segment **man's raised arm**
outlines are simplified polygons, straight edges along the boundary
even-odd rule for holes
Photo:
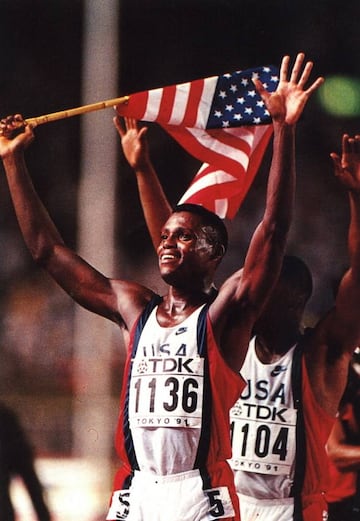
[[[88,264],[74,252],[67,247],[37,194],[29,174],[24,157],[24,151],[34,139],[32,127],[24,122],[20,115],[6,117],[0,123],[0,155],[2,159],[15,211],[24,240],[35,262],[45,269],[54,279],[73,299],[86,308],[115,322],[129,325],[129,317],[135,316],[146,300],[150,299],[150,292],[143,292],[139,285],[128,283],[124,281],[114,281],[106,277]],[[132,303],[128,318],[124,317],[121,311],[129,309],[129,302]]]
[[[150,159],[148,145],[146,135],[147,127],[139,128],[137,121],[131,118],[124,118],[124,127],[119,116],[113,118],[113,120],[120,136],[124,154],[130,166],[134,169],[136,177],[140,199],[145,219],[155,251],[156,251],[160,241],[160,233],[162,228],[172,211]]]
[[[276,281],[280,271],[285,250],[287,237],[291,222],[294,202],[295,184],[295,135],[296,125],[303,112],[305,105],[312,94],[323,82],[323,78],[319,78],[305,89],[313,66],[312,62],[308,62],[304,65],[304,53],[299,53],[290,74],[289,69],[290,59],[288,55],[283,58],[280,70],[280,80],[277,90],[269,94],[259,80],[254,81],[258,91],[263,99],[272,118],[274,128],[273,151],[272,161],[269,175],[264,216],[254,234],[249,247],[244,266],[244,278],[250,277],[250,297],[259,312]]]
[[[273,120],[274,132],[272,161],[268,181],[264,216],[254,233],[248,249],[243,270],[236,273],[226,281],[220,291],[220,298],[214,307],[213,321],[223,313],[223,306],[240,307],[236,313],[242,323],[242,331],[238,331],[238,353],[233,345],[229,345],[229,349],[234,357],[234,366],[241,366],[247,339],[256,319],[257,319],[278,279],[285,251],[287,237],[291,222],[294,201],[295,181],[295,131],[296,125],[311,94],[324,82],[320,77],[305,90],[312,68],[312,62],[308,62],[303,66],[304,54],[299,52],[292,70],[289,74],[289,57],[285,56],[282,61],[280,72],[280,79],[277,90],[272,93],[268,93],[260,81],[254,80],[255,85],[264,102]]]
[[[314,333],[309,341],[306,352],[308,371],[317,397],[322,406],[327,409],[330,414],[336,414],[337,405],[342,395],[346,381],[348,366],[353,352],[360,343],[360,314],[359,310],[360,294],[360,135],[352,138],[345,134],[342,139],[342,155],[331,154],[334,164],[335,174],[348,193],[350,212],[350,220],[348,236],[349,268],[343,276],[338,289],[334,307],[316,327]]]

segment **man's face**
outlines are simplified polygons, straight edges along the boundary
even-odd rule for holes
[[[178,284],[182,285],[197,284],[208,274],[210,265],[209,262],[212,257],[213,248],[209,243],[204,232],[201,217],[195,214],[188,212],[176,212],[171,215],[162,230],[160,243],[157,250],[161,275],[165,281],[171,284]]]
[[[288,330],[297,330],[300,326],[304,308],[304,302],[297,292],[292,288],[290,284],[283,281],[280,278],[271,295],[256,324],[256,331],[260,333],[269,328]]]

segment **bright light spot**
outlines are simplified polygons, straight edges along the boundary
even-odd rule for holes
[[[325,82],[318,92],[318,96],[321,104],[325,111],[335,116],[348,117],[358,117],[360,114],[360,80],[351,77],[341,76],[333,76],[331,77],[327,77]]]
[[[111,491],[111,482],[109,485],[106,473],[106,462],[98,460],[95,462],[77,458],[37,458],[36,463],[36,469],[45,492],[45,497],[52,516],[52,521],[93,521],[105,518]],[[12,481],[11,488],[11,495],[17,514],[17,519],[29,521],[34,521],[38,519],[34,511],[28,494],[21,479],[17,478]]]

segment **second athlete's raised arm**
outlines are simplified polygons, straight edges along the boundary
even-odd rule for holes
[[[160,241],[160,235],[162,227],[169,217],[172,211],[171,206],[167,199],[151,161],[149,151],[146,135],[147,131],[147,127],[139,128],[137,121],[131,118],[124,118],[124,126],[121,119],[118,115],[113,121],[121,139],[122,148],[125,156],[130,166],[134,169],[139,193],[140,200],[148,230],[155,250],[156,251]]]

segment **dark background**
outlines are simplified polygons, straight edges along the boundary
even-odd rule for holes
[[[360,39],[359,34],[360,2],[356,0],[345,2],[330,0],[123,0],[121,4],[119,95],[268,63],[279,64],[284,53],[293,56],[300,50],[315,63],[312,79],[319,75],[327,77],[337,74],[359,78]],[[59,392],[70,388],[69,377],[73,305],[33,264],[20,236],[3,174],[0,180],[0,355],[2,359],[0,390],[29,389],[44,382],[44,388]],[[20,112],[27,118],[81,105],[83,2],[78,0],[0,0],[0,116]],[[334,287],[347,265],[346,237],[348,220],[348,208],[346,195],[333,177],[330,151],[340,152],[341,134],[360,132],[359,116],[334,116],[325,112],[316,94],[308,104],[297,130],[297,157],[298,185],[295,216],[288,251],[304,258],[314,274],[315,287],[306,318],[310,324],[326,311],[332,303]],[[77,239],[76,215],[79,174],[81,116],[44,125],[36,129],[36,140],[27,153],[28,164],[38,191],[68,244],[75,248]],[[117,249],[124,263],[132,265],[140,280],[153,252],[144,224],[132,173],[123,160],[119,146],[118,212]],[[200,165],[157,127],[151,126],[149,136],[152,158],[170,199],[174,203],[181,195]],[[242,264],[249,238],[263,211],[264,192],[270,156],[267,152],[263,166],[238,216],[229,225],[232,247],[220,274],[221,278]],[[103,111],[111,126],[112,112]],[[108,275],[120,276],[125,267],[120,265],[117,273]],[[35,383],[33,374],[42,376]]]

